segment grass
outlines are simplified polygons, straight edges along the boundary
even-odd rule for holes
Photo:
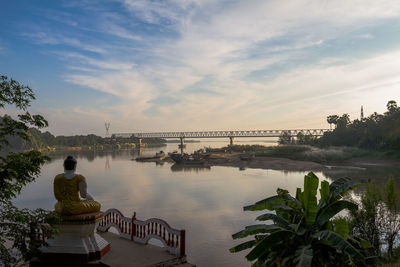
[[[235,145],[233,146],[229,146],[217,149],[210,148],[206,148],[207,151],[212,152],[222,151],[245,152],[254,152],[256,157],[280,157],[295,160],[311,161],[323,164],[333,164],[340,163],[353,158],[362,158],[385,159],[400,160],[400,151],[393,151],[395,150],[385,151],[367,150],[354,147],[332,147],[322,148],[306,145],[283,145],[273,146],[251,145]]]
[[[272,147],[267,151],[257,152],[256,155],[257,156],[283,157],[295,160],[300,160],[316,162],[322,164],[341,163],[349,159],[359,157],[367,157],[370,153],[367,151],[362,149],[350,147],[334,147],[321,149],[316,147],[300,145],[287,145],[285,146],[280,146]]]

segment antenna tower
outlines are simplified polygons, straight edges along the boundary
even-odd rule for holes
[[[106,137],[109,137],[109,133],[110,123],[109,122],[107,123],[106,121],[105,125],[106,133]]]
[[[361,106],[361,116],[360,117],[362,121],[364,118],[363,106]]]

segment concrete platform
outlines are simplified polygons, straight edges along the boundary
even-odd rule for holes
[[[170,254],[163,248],[149,244],[145,245],[139,244],[132,241],[121,238],[117,235],[109,232],[104,233],[97,233],[112,245],[111,246],[110,251],[101,258],[100,262],[106,265],[114,267],[123,267],[127,266],[143,267],[147,266],[162,267],[174,266],[191,267],[196,266],[186,262],[186,256],[178,257]]]

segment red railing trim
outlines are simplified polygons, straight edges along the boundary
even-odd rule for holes
[[[104,214],[103,220],[99,223],[98,230],[103,231],[107,231],[112,226],[116,227],[120,235],[133,241],[137,241],[141,243],[147,243],[152,238],[159,239],[166,247],[169,252],[178,256],[185,256],[185,230],[180,230],[173,228],[164,220],[157,218],[153,218],[143,221],[136,219],[135,215],[130,218],[123,216],[122,212],[117,209],[109,209]]]

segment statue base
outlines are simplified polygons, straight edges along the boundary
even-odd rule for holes
[[[110,244],[96,233],[95,232],[97,222],[101,220],[103,216],[103,212],[95,212],[91,213],[68,216],[61,216],[63,222],[59,225],[55,225],[59,228],[59,234],[47,240],[48,246],[40,248],[39,258],[42,263],[47,262],[57,262],[66,264],[81,263],[87,263],[101,259],[102,256],[110,250]]]

